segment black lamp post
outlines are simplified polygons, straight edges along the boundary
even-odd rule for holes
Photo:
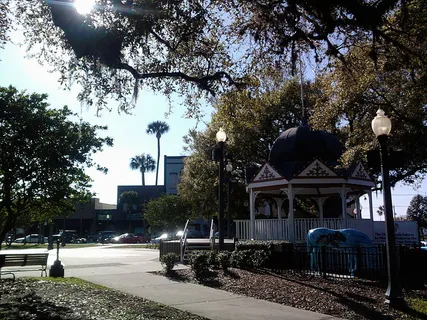
[[[216,149],[215,156],[215,160],[219,160],[219,184],[218,191],[219,209],[218,226],[219,236],[218,251],[222,251],[224,248],[224,197],[223,193],[224,175],[224,150],[225,142],[227,137],[225,132],[221,127],[216,134],[216,138],[219,147]]]
[[[233,167],[231,161],[231,157],[229,154],[227,157],[226,171],[227,173],[227,238],[230,239],[231,237],[231,196],[232,178],[231,174]]]
[[[400,284],[398,268],[396,244],[395,237],[394,222],[392,208],[392,201],[390,185],[387,143],[388,136],[391,130],[391,120],[385,115],[383,110],[379,109],[377,112],[377,116],[372,120],[372,129],[377,137],[380,145],[381,166],[384,208],[384,212],[386,227],[386,242],[387,256],[388,278],[388,285],[386,293],[386,303],[393,307],[404,306],[404,301],[402,289]]]

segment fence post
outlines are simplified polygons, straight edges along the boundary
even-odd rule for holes
[[[162,240],[160,240],[159,243],[159,259],[162,257],[164,248],[164,245]]]
[[[322,275],[322,277],[326,279],[326,260],[327,262],[326,255],[326,248],[325,246],[321,246],[321,266],[320,271]]]
[[[356,249],[356,264],[355,268],[354,276],[359,276],[363,275],[365,270],[364,265],[364,261],[366,261],[366,255],[364,260],[362,256],[362,251],[359,245],[358,245]]]

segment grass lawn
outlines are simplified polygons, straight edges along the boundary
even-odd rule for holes
[[[29,244],[13,243],[10,247],[2,243],[1,250],[5,250],[28,249],[47,249],[47,244]],[[159,244],[118,244],[112,246],[115,248],[136,248],[155,249],[159,249]],[[95,243],[88,243],[86,244],[68,244],[64,247],[61,246],[60,249],[64,249],[92,247],[100,247],[109,245],[111,244],[105,244],[103,245]],[[56,249],[56,243],[53,248]]]
[[[158,244],[151,244],[147,243],[149,244],[120,244],[114,245],[114,248],[137,248],[154,249],[159,249],[160,245]]]
[[[413,299],[409,299],[408,303],[409,307],[415,311],[420,314],[422,314],[426,317],[424,318],[427,319],[427,301],[420,299],[415,298]]]
[[[11,247],[4,245],[6,244],[2,243],[1,248],[1,250],[6,250],[27,249],[47,249],[48,245],[46,244],[32,244],[26,243],[28,244],[16,243],[12,243]],[[87,244],[68,244],[64,247],[61,246],[60,249],[73,248],[79,248],[90,247],[99,246],[99,244],[91,243]],[[56,249],[56,243],[53,248]]]

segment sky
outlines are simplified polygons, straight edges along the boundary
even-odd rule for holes
[[[187,134],[189,129],[196,127],[200,129],[204,128],[203,123],[197,123],[195,119],[183,119],[184,109],[178,104],[179,100],[175,99],[176,103],[172,115],[165,119],[165,114],[169,108],[165,97],[144,91],[140,93],[137,103],[132,115],[117,112],[117,103],[110,101],[109,106],[113,111],[102,110],[100,117],[97,117],[95,108],[91,109],[81,105],[76,99],[79,89],[77,86],[70,91],[64,91],[57,82],[59,78],[58,74],[49,73],[46,68],[40,65],[34,60],[25,58],[25,48],[8,42],[4,49],[0,51],[0,86],[13,86],[20,90],[27,90],[27,92],[45,93],[49,94],[48,101],[52,107],[59,108],[65,105],[78,114],[82,111],[82,119],[92,124],[107,125],[109,130],[100,133],[114,139],[114,147],[105,147],[103,152],[94,155],[94,161],[110,169],[106,175],[95,170],[87,170],[94,181],[92,190],[96,193],[101,202],[115,204],[117,200],[117,185],[141,185],[141,175],[138,170],[134,171],[129,168],[130,159],[137,154],[147,153],[157,160],[157,140],[155,136],[146,134],[147,125],[153,121],[165,121],[170,125],[170,131],[161,137],[161,151],[159,171],[159,184],[163,184],[164,155],[173,156],[183,155],[183,136]],[[146,185],[155,185],[155,172],[145,174]],[[12,34],[12,39],[19,39],[19,34]],[[205,112],[211,112],[207,107]]]
[[[4,49],[0,49],[0,86],[14,86],[19,90],[27,90],[27,92],[45,93],[49,94],[48,101],[52,107],[59,108],[66,105],[73,111],[82,115],[83,120],[92,124],[107,125],[108,129],[104,134],[114,139],[114,147],[108,147],[101,153],[95,154],[94,158],[97,163],[108,168],[109,172],[105,175],[95,170],[87,170],[94,181],[92,190],[103,203],[117,204],[117,185],[141,185],[141,175],[139,171],[132,171],[129,167],[130,158],[138,154],[147,153],[157,158],[157,141],[155,136],[146,134],[147,124],[153,121],[166,121],[170,127],[170,131],[161,137],[161,150],[159,174],[159,184],[163,184],[164,155],[173,156],[183,155],[183,136],[187,134],[189,129],[196,127],[201,130],[205,127],[203,123],[197,123],[195,119],[183,119],[184,109],[179,104],[179,97],[175,98],[173,113],[166,119],[165,114],[168,110],[168,105],[165,97],[146,91],[141,92],[132,115],[118,114],[117,109],[117,103],[110,101],[109,105],[111,112],[104,110],[98,118],[95,109],[80,105],[76,98],[79,88],[74,86],[71,91],[64,91],[58,83],[59,75],[47,72],[47,68],[40,65],[34,60],[25,57],[25,48],[13,43],[8,43]],[[411,198],[418,193],[427,197],[427,182],[423,181],[420,187],[399,185],[392,191],[394,208],[397,216],[405,215]],[[374,220],[382,220],[376,213],[377,208],[382,204],[382,193],[373,194]],[[369,215],[367,197],[361,197],[362,216],[367,219]],[[155,172],[145,175],[146,185],[155,185]],[[206,115],[204,121],[209,121],[212,109],[206,107]],[[16,43],[20,36],[19,32],[13,32],[12,38]]]

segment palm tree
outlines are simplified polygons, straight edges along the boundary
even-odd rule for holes
[[[156,186],[158,183],[158,173],[159,169],[160,151],[160,140],[161,136],[169,131],[169,125],[165,122],[160,121],[156,121],[148,124],[147,131],[146,129],[147,134],[155,134],[157,139],[158,147],[157,159],[156,180]]]
[[[145,176],[144,176],[146,172],[152,172],[154,171],[156,167],[155,162],[151,155],[147,154],[146,156],[144,153],[140,155],[137,155],[131,159],[130,164],[130,168],[133,170],[138,170],[141,172],[142,176],[142,185],[145,186]]]

